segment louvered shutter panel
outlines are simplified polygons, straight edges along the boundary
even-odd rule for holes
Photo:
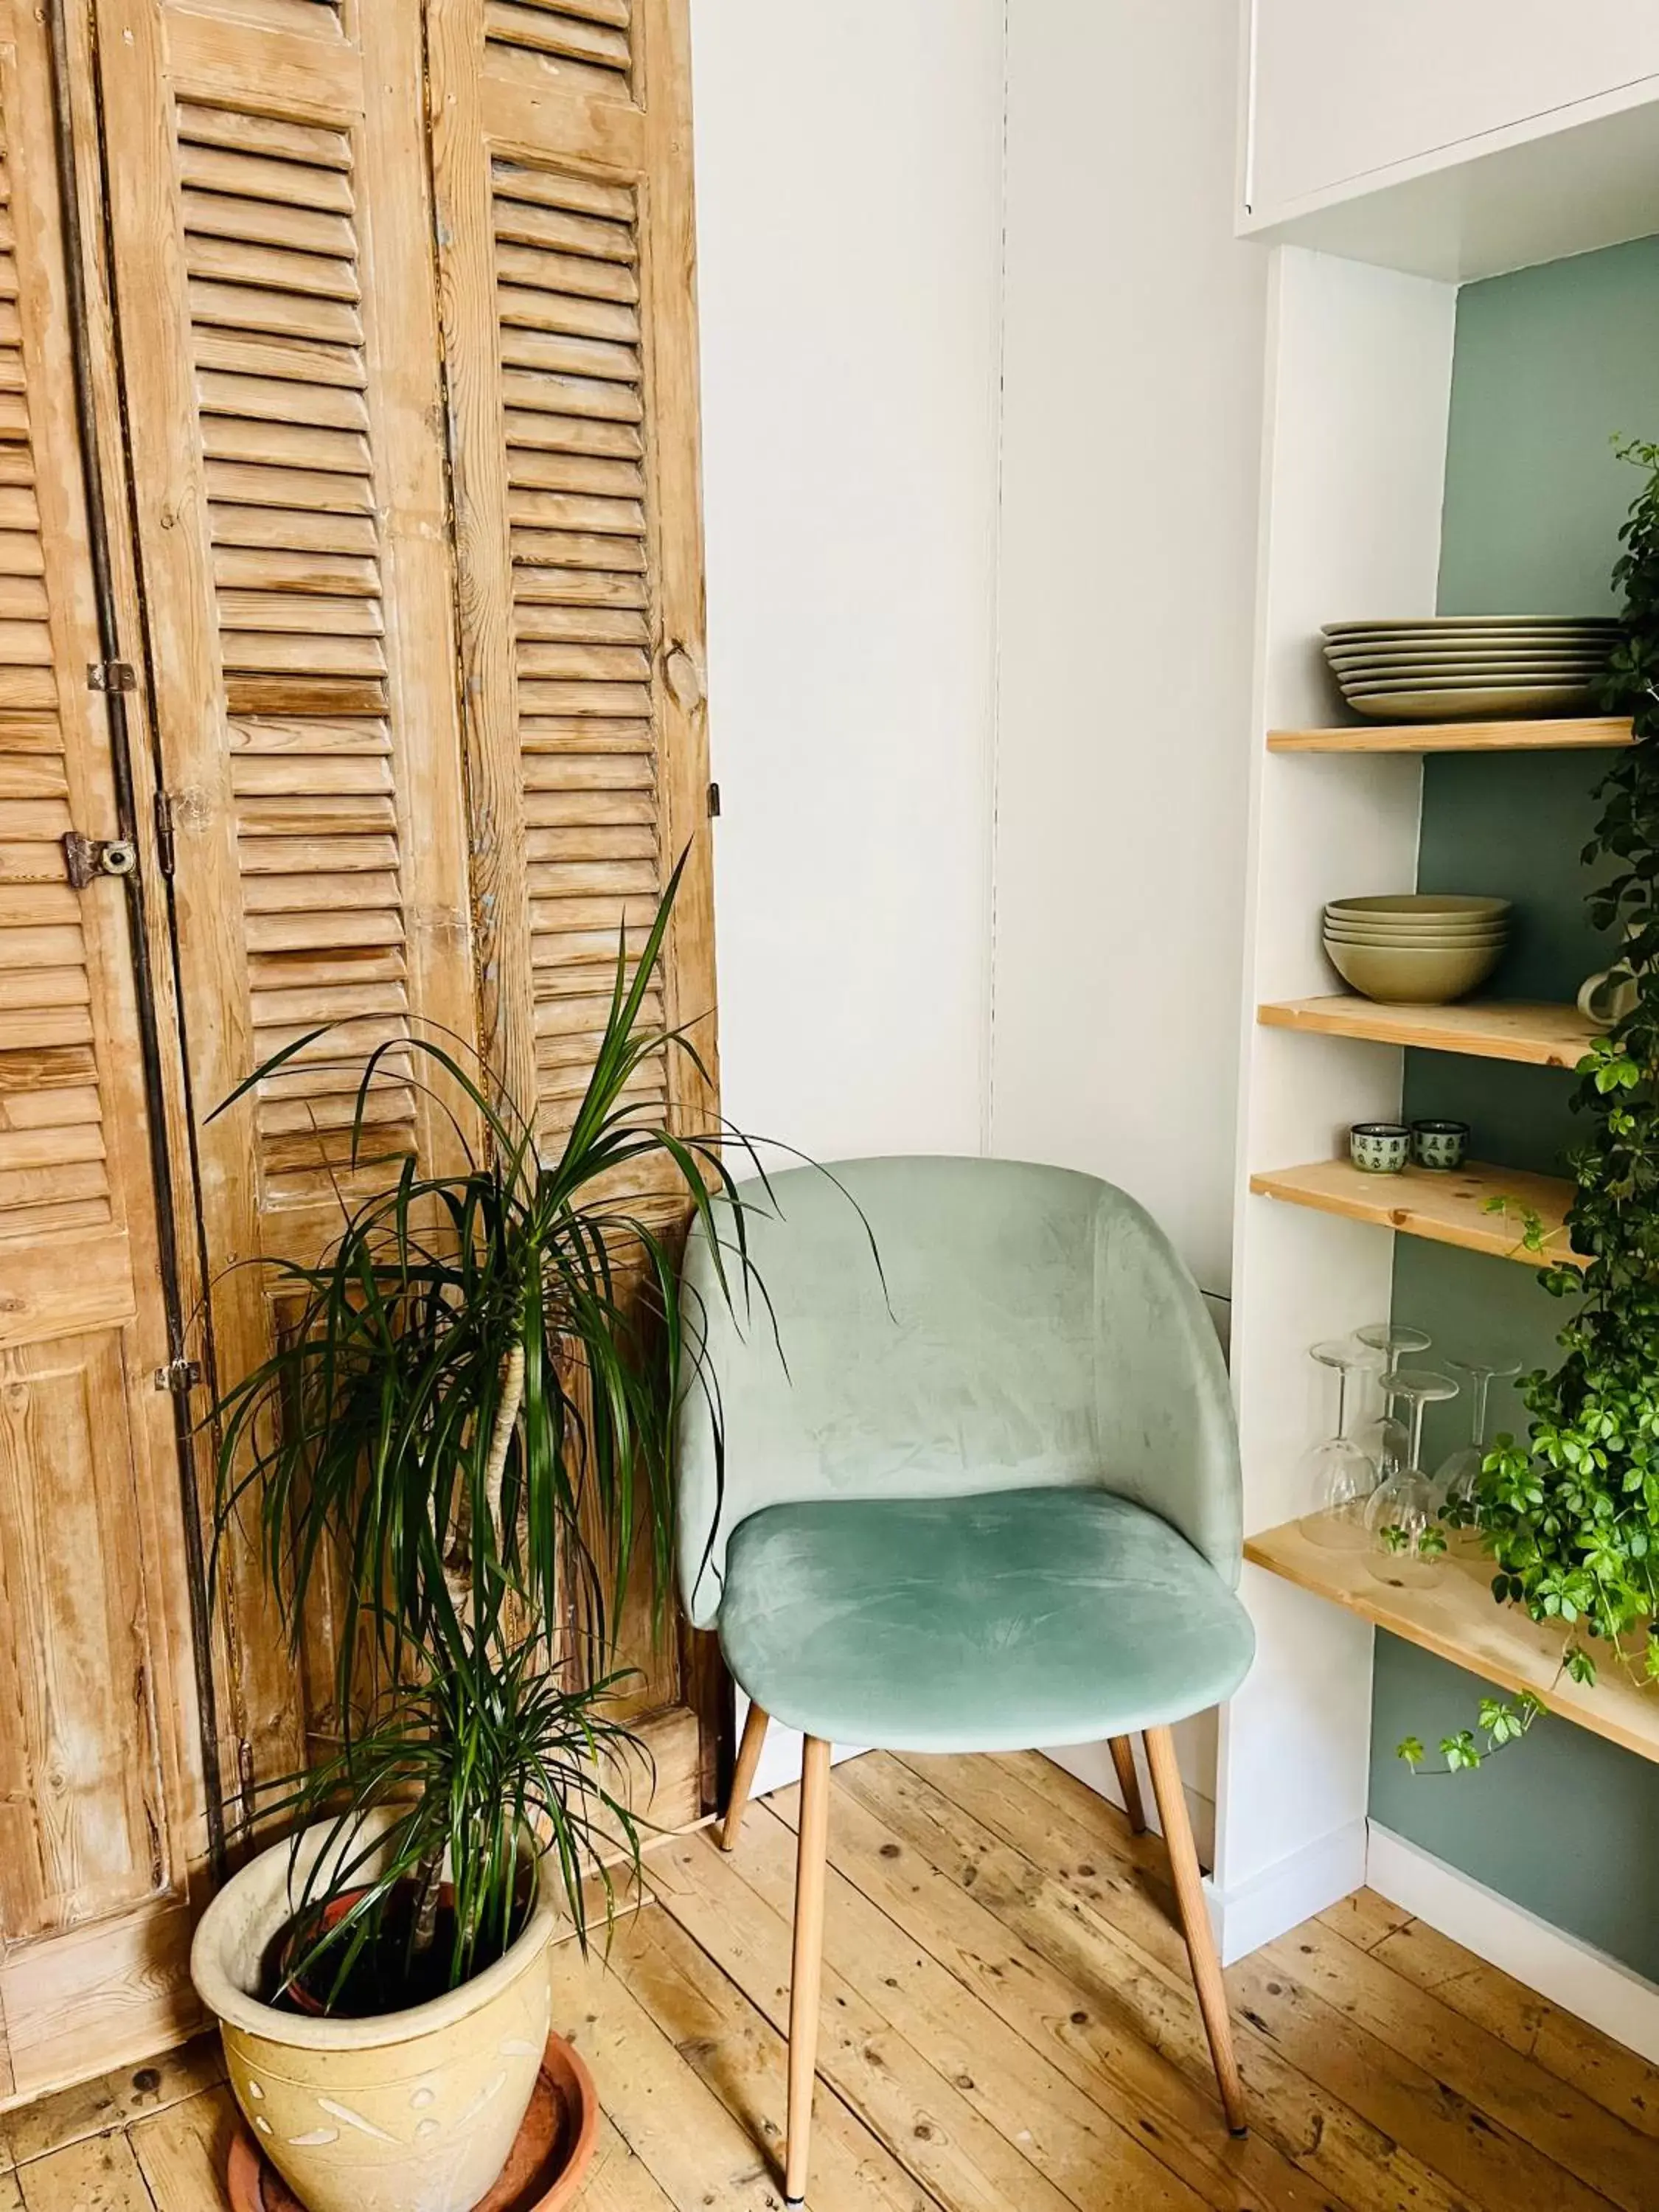
[[[263,1253],[305,1258],[325,1246],[355,1194],[386,1182],[411,1151],[435,1166],[451,1158],[446,1117],[398,1046],[422,1022],[465,1040],[474,1024],[465,859],[431,272],[430,214],[420,131],[418,9],[319,0],[222,0],[186,9],[165,0],[101,0],[100,50],[113,172],[111,199],[138,519],[161,741],[176,851],[175,895],[208,1261],[217,1270]],[[236,1555],[229,1583],[234,1724],[243,1767],[265,1776],[293,1766],[301,1751],[290,1671],[258,1562]],[[249,1372],[269,1347],[273,1316],[256,1273],[222,1274],[212,1300],[217,1372],[226,1383]],[[368,1165],[353,1176],[348,1158],[356,1064],[377,1045],[391,1046],[374,1097]],[[204,1118],[260,1061],[325,1024],[328,1032],[221,1120]],[[313,1719],[326,1726],[327,1674],[319,1664],[308,1688]]]
[[[568,1133],[605,1017],[621,930],[638,938],[683,847],[696,839],[654,1016],[689,1024],[712,1072],[714,998],[702,682],[702,616],[686,27],[683,0],[431,0],[434,170],[438,210],[475,846],[486,892],[479,905],[485,1030],[519,1096],[535,1099],[544,1154],[556,1155]],[[682,1058],[643,1073],[636,1103],[698,1130],[711,1127],[714,1096]]]
[[[229,739],[253,1060],[260,1061],[325,1022],[329,1032],[265,1090],[254,1118],[262,1203],[313,1194],[329,1173],[349,1170],[350,1074],[323,1064],[406,1038],[411,1014],[385,642],[386,577],[370,436],[351,134],[338,129],[265,121],[247,148],[248,116],[181,100],[176,112],[191,343],[213,568],[213,607]],[[389,1060],[378,1103],[375,1151],[380,1158],[416,1149],[415,1097],[407,1056]]]
[[[687,20],[681,0],[429,0],[430,99],[483,1017],[490,1050],[520,1098],[534,1100],[543,1157],[557,1157],[591,1068],[624,927],[637,943],[682,849],[693,845],[653,1015],[693,1030],[710,1082],[678,1055],[642,1069],[636,1103],[684,1130],[714,1127],[714,981],[702,672],[702,606]],[[639,1583],[620,1631],[621,1659],[640,1670],[631,1703],[657,1758],[659,1820],[690,1817],[709,1799],[714,1747],[706,1653],[656,1640]],[[640,1173],[622,1195],[665,1217],[678,1203],[671,1176]]]
[[[635,82],[629,0],[575,0],[575,4],[559,4],[557,0],[488,0],[483,12],[486,34],[492,48],[546,57],[558,66],[558,82],[567,88],[591,90],[603,96],[629,97]]]
[[[178,1486],[167,1402],[151,1388],[149,1367],[166,1358],[125,891],[112,878],[71,889],[61,838],[72,828],[104,838],[117,835],[106,720],[86,680],[100,649],[90,588],[44,29],[33,9],[0,0],[0,2097],[34,2094],[164,2044],[194,2018],[186,1975],[189,1864],[202,1845]]]

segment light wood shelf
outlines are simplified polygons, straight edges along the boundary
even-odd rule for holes
[[[1532,1267],[1564,1260],[1575,1262],[1563,1224],[1573,1187],[1564,1180],[1473,1161],[1454,1172],[1409,1168],[1395,1176],[1367,1173],[1346,1160],[1328,1160],[1250,1176],[1250,1189],[1256,1194],[1453,1246],[1517,1261]],[[1486,1200],[1500,1195],[1538,1213],[1547,1235],[1542,1257],[1521,1245],[1522,1224],[1514,1209],[1505,1215],[1486,1211]]]
[[[1263,1025],[1558,1068],[1573,1068],[1602,1030],[1571,1004],[1517,1001],[1468,1001],[1440,1006],[1382,1004],[1358,995],[1334,995],[1261,1005],[1257,1018]]]
[[[1659,1759],[1659,1686],[1649,1688],[1632,1680],[1613,1656],[1601,1650],[1598,1683],[1591,1688],[1575,1684],[1559,1670],[1567,1632],[1560,1626],[1534,1623],[1519,1607],[1497,1605],[1491,1593],[1492,1563],[1482,1555],[1449,1555],[1435,1583],[1425,1589],[1400,1589],[1376,1580],[1363,1553],[1330,1551],[1312,1543],[1294,1521],[1247,1540],[1244,1555],[1259,1566],[1348,1609],[1511,1693],[1530,1690],[1551,1711],[1646,1759]]]
[[[1356,724],[1333,727],[1276,730],[1268,733],[1268,748],[1276,751],[1346,752],[1403,754],[1459,751],[1602,749],[1628,745],[1632,741],[1632,724],[1627,718],[1586,717],[1564,720],[1542,719],[1443,723]]]

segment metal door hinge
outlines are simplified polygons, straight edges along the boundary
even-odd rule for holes
[[[175,872],[175,844],[172,801],[167,793],[158,790],[154,793],[154,812],[159,863],[163,878],[171,881]]]
[[[154,1370],[154,1387],[158,1391],[169,1391],[183,1395],[199,1385],[202,1380],[202,1370],[199,1362],[180,1357]]]
[[[131,841],[91,839],[75,830],[64,834],[62,841],[70,884],[76,890],[85,890],[99,874],[124,878],[136,872],[137,863],[137,848]]]
[[[707,812],[711,818],[720,817],[721,811],[721,795],[719,783],[712,781],[708,785],[707,796]]]
[[[90,690],[106,692],[134,692],[137,687],[137,672],[132,664],[118,659],[91,663],[88,668],[88,684]]]

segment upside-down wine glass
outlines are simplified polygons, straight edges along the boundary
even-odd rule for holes
[[[1399,1372],[1401,1355],[1426,1352],[1432,1341],[1427,1333],[1410,1324],[1389,1321],[1362,1326],[1354,1332],[1357,1341],[1382,1355],[1383,1365],[1379,1380],[1384,1400],[1382,1413],[1362,1431],[1361,1443],[1376,1462],[1379,1480],[1387,1480],[1406,1464],[1405,1449],[1407,1440],[1406,1425],[1390,1414],[1389,1382]]]
[[[1404,1464],[1374,1491],[1366,1508],[1366,1524],[1370,1543],[1369,1567],[1378,1580],[1401,1588],[1425,1587],[1437,1578],[1448,1543],[1439,1523],[1436,1488],[1419,1464],[1425,1405],[1455,1397],[1458,1386],[1450,1376],[1424,1370],[1397,1369],[1385,1382],[1391,1397],[1403,1399],[1409,1408]]]
[[[1513,1360],[1484,1363],[1471,1359],[1447,1359],[1447,1367],[1467,1377],[1471,1405],[1470,1441],[1450,1452],[1437,1468],[1434,1479],[1442,1516],[1452,1531],[1450,1541],[1461,1551],[1479,1550],[1480,1478],[1491,1444],[1486,1434],[1489,1389],[1493,1379],[1510,1379],[1521,1371],[1521,1362]]]
[[[1349,1435],[1350,1375],[1370,1364],[1367,1350],[1346,1339],[1323,1341],[1310,1348],[1312,1358],[1338,1376],[1337,1422],[1334,1432],[1304,1455],[1299,1467],[1300,1494],[1312,1499],[1311,1510],[1300,1519],[1300,1528],[1311,1542],[1327,1549],[1364,1550],[1370,1540],[1364,1522],[1365,1506],[1378,1479],[1374,1459]]]

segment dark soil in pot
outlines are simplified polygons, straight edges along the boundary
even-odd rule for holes
[[[314,2016],[373,2018],[416,2007],[447,1993],[457,1931],[452,1888],[446,1883],[441,1892],[432,1942],[418,1952],[412,1941],[418,1900],[414,1882],[399,1883],[378,1912],[339,1938],[319,1948],[319,1939],[339,1924],[368,1892],[354,1890],[295,1916],[273,1937],[262,1962],[258,1996],[276,2009]],[[522,1929],[531,1899],[526,1895],[505,1944],[482,1936],[474,1948],[471,1972],[476,1976],[495,1962]]]

